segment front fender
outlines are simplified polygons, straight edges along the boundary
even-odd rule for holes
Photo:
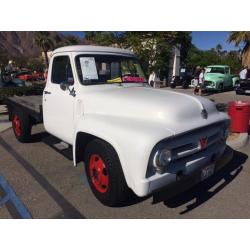
[[[236,76],[232,78],[233,86],[234,87],[236,82],[239,81],[239,77],[237,76]]]
[[[223,84],[224,83],[224,79],[219,79],[215,81],[216,89],[219,89],[220,84]]]
[[[87,114],[83,117],[77,123],[73,147],[74,157],[74,163],[76,163],[76,157],[75,153],[77,137],[78,133],[81,132],[87,133],[95,136],[111,144],[116,151],[120,160],[124,175],[128,186],[137,194],[136,184],[139,179],[145,178],[149,157],[152,150],[156,143],[163,139],[174,135],[173,131],[171,131],[160,125],[159,123],[146,120],[145,121],[132,119],[127,117],[115,117],[104,115],[89,115]]]

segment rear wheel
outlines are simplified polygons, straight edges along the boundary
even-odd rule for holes
[[[184,89],[186,89],[190,86],[189,85],[185,80],[182,85],[183,90]]]
[[[22,112],[20,111],[14,111],[12,115],[12,127],[15,135],[17,139],[21,142],[28,142],[30,139],[31,135],[31,131],[32,125],[28,116]]]
[[[107,206],[117,206],[122,204],[128,197],[130,191],[126,183],[118,156],[116,152],[111,145],[99,139],[95,139],[87,145],[84,158],[87,177],[92,191],[98,200],[102,203]]]

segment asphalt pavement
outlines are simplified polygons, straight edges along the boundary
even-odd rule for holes
[[[243,148],[235,152],[232,161],[225,167],[211,178],[185,191],[178,193],[178,186],[175,191],[175,196],[171,195],[169,190],[164,190],[157,194],[141,199],[134,198],[128,201],[126,205],[122,207],[114,208],[106,207],[96,200],[87,183],[83,165],[81,164],[73,168],[72,161],[59,152],[51,148],[48,142],[50,137],[44,130],[43,125],[39,125],[32,128],[33,138],[32,143],[22,144],[15,139],[12,129],[6,129],[0,133],[0,176],[3,176],[15,194],[33,218],[250,218],[250,161],[248,157],[250,150],[249,144]],[[250,96],[236,96],[234,92],[228,92],[206,96],[218,103],[226,103],[232,100],[250,100]],[[20,218],[19,210],[10,202],[0,207],[0,218]],[[191,94],[193,90],[187,90],[177,89],[173,91],[183,91]],[[0,199],[4,197],[4,193],[0,186]]]

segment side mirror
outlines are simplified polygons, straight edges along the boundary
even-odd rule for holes
[[[60,83],[60,88],[64,91],[69,89],[70,84],[64,81]]]

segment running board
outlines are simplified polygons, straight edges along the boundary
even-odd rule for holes
[[[43,138],[43,142],[52,148],[56,151],[58,152],[68,159],[72,161],[73,159],[73,153],[72,146],[51,135],[47,136],[48,137]]]

